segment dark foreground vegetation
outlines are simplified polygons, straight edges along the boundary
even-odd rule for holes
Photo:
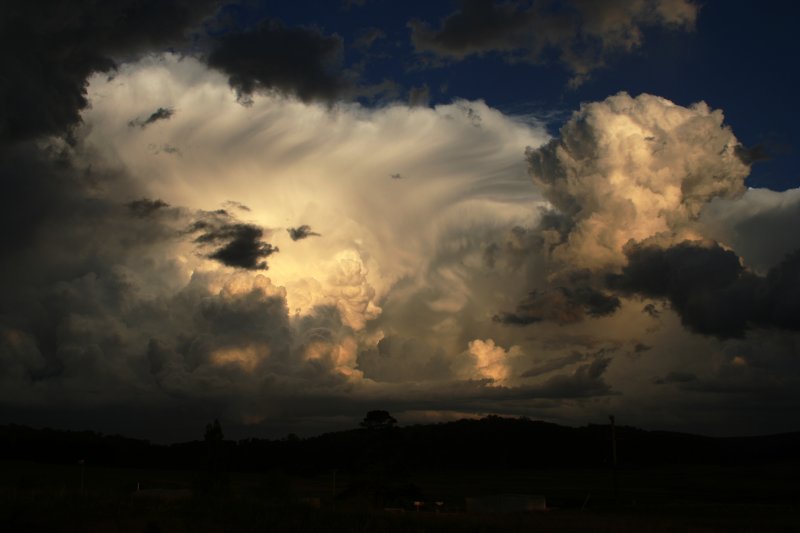
[[[368,416],[360,429],[303,439],[292,436],[279,440],[225,440],[220,425],[208,424],[203,440],[166,446],[115,436],[0,425],[0,531],[129,531],[133,532],[212,531],[459,531],[624,531],[800,531],[800,434],[726,439],[616,427],[617,465],[613,464],[610,427],[602,425],[572,428],[521,419],[488,418],[434,425],[399,427],[388,417],[371,424]],[[526,498],[545,497],[547,511],[477,508],[471,503],[480,498],[504,499],[504,495]]]

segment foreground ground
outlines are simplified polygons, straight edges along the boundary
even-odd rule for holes
[[[635,532],[645,531],[738,532],[800,531],[800,503],[796,484],[800,476],[800,465],[793,463],[746,467],[719,467],[679,466],[643,469],[619,469],[615,487],[613,474],[607,469],[460,470],[393,473],[373,472],[356,476],[341,472],[301,476],[273,471],[261,474],[227,474],[224,492],[199,494],[196,489],[198,472],[93,467],[89,465],[47,465],[23,462],[2,462],[0,480],[0,531],[148,532],[287,531],[364,532],[469,532],[514,531],[574,532],[592,531]],[[539,494],[547,497],[548,511],[498,514],[466,512],[464,502],[467,495],[508,494]],[[434,501],[443,502],[438,512],[414,512],[413,501],[417,497],[431,509]]]

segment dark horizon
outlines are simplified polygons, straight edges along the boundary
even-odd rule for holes
[[[212,531],[214,526],[241,531],[285,530],[298,531],[352,531],[367,522],[388,531],[419,531],[421,527],[444,531],[583,531],[599,529],[627,533],[701,527],[708,531],[787,531],[797,525],[795,477],[800,460],[800,433],[746,438],[714,438],[678,433],[651,431],[613,423],[573,428],[538,421],[494,416],[436,424],[403,426],[387,410],[368,411],[356,428],[306,439],[290,435],[278,440],[230,439],[217,419],[204,425],[202,437],[166,446],[122,437],[0,425],[0,450],[2,454],[0,516],[18,530],[76,531],[92,527],[106,530],[111,519],[117,531]]]
[[[277,430],[266,432],[256,427],[232,423],[224,419],[208,418],[200,421],[191,428],[184,426],[181,431],[182,437],[178,437],[175,431],[160,431],[149,436],[144,433],[128,433],[111,430],[102,430],[97,427],[86,427],[66,425],[55,423],[20,423],[12,421],[4,421],[0,427],[9,427],[14,426],[31,429],[36,431],[49,430],[68,433],[93,433],[103,437],[121,437],[127,439],[146,441],[156,446],[165,446],[202,440],[206,425],[212,421],[217,420],[221,423],[226,440],[237,441],[260,439],[271,441],[283,441],[288,438],[311,439],[362,429],[360,423],[363,419],[363,415],[354,418],[352,423],[342,422],[339,426],[331,427],[317,431],[301,432]],[[610,427],[609,417],[579,424],[494,414],[485,414],[480,416],[434,421],[397,420],[397,428],[437,426],[468,422],[477,423],[495,418],[545,424],[573,430],[578,430],[594,427]],[[629,424],[622,420],[617,420],[618,427],[638,430],[654,434],[660,433],[682,435],[721,440],[756,439],[800,434],[800,428],[772,433],[758,433],[717,435],[673,428],[645,426]],[[158,435],[175,434],[174,438],[163,438]]]

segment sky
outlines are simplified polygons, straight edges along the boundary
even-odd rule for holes
[[[303,436],[353,428],[369,409],[386,409],[403,424],[430,423],[492,414],[544,420],[572,426],[606,422],[612,413],[620,424],[721,436],[777,433],[800,430],[800,220],[800,186],[795,85],[790,81],[800,46],[793,34],[797,8],[786,2],[663,0],[576,0],[397,2],[386,0],[259,2],[122,0],[115,2],[10,1],[1,14],[0,90],[0,423],[96,430],[167,442],[199,438],[209,420],[219,419],[229,438]]]

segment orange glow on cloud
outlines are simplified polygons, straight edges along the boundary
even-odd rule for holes
[[[475,339],[469,343],[469,353],[474,357],[475,363],[475,369],[480,378],[488,378],[499,384],[503,383],[511,377],[511,369],[509,365],[509,359],[522,354],[519,346],[513,346],[507,351],[500,346],[497,346],[492,339],[483,340]]]
[[[253,372],[261,361],[269,357],[270,351],[269,347],[265,344],[254,344],[243,347],[238,347],[222,348],[214,351],[211,355],[211,359],[212,363],[219,366],[232,364],[237,365],[247,372]]]

